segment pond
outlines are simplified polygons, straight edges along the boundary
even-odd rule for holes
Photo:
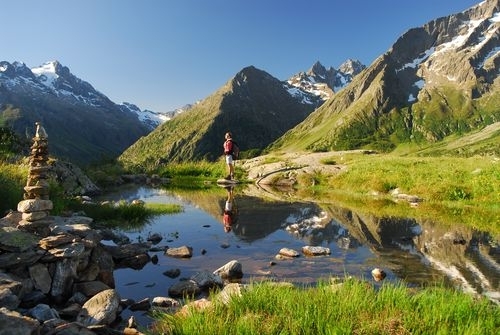
[[[339,277],[352,276],[366,279],[377,285],[371,278],[371,271],[375,268],[382,268],[387,274],[385,281],[402,282],[409,286],[424,286],[438,283],[458,287],[468,292],[485,295],[495,301],[500,302],[500,250],[498,242],[488,234],[463,227],[450,230],[434,222],[420,222],[407,218],[381,218],[359,214],[332,204],[323,205],[308,201],[280,200],[255,196],[245,186],[232,189],[235,216],[229,232],[224,229],[223,215],[228,189],[217,191],[186,191],[182,193],[147,187],[134,187],[103,197],[108,200],[128,200],[140,199],[146,202],[180,204],[183,208],[182,213],[157,216],[139,229],[124,232],[133,242],[146,241],[151,234],[160,234],[162,238],[156,247],[173,247],[188,246],[193,248],[193,257],[182,259],[166,256],[163,251],[150,252],[151,256],[158,255],[158,262],[146,264],[141,270],[125,269],[115,269],[116,288],[123,298],[129,298],[138,301],[148,297],[168,296],[168,288],[183,278],[187,278],[201,271],[213,271],[232,260],[238,260],[242,265],[244,275],[242,283],[263,279],[285,281],[297,284],[313,284],[333,276]],[[301,251],[303,246],[320,246],[329,248],[331,254],[322,256],[304,256]],[[291,259],[276,259],[281,248],[289,248],[299,252],[301,256]],[[174,278],[167,276],[165,271],[180,270],[180,275]],[[146,316],[138,315],[144,323]],[[129,312],[125,311],[122,316],[127,318]]]

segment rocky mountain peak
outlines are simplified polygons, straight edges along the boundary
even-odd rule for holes
[[[237,73],[232,79],[233,85],[239,86],[243,86],[251,83],[255,80],[264,81],[279,81],[266,72],[262,70],[256,68],[256,67],[252,65],[244,68]]]
[[[42,84],[44,85],[55,93],[66,99],[81,99],[88,100],[90,104],[96,104],[107,105],[112,102],[104,95],[94,89],[92,85],[87,82],[82,80],[71,73],[68,67],[64,66],[59,61],[49,61],[40,66],[32,68],[31,70]]]
[[[44,126],[48,133],[59,139],[52,147],[52,153],[61,158],[68,159],[79,164],[86,165],[102,157],[107,157],[116,155],[122,151],[140,137],[146,135],[155,125],[139,118],[137,112],[121,106],[114,103],[103,94],[94,89],[89,83],[73,75],[69,69],[57,61],[52,61],[31,69],[21,62],[10,63],[5,61],[0,61],[0,118],[18,134],[23,134],[34,126],[35,122],[43,120]],[[11,109],[20,110],[22,117],[13,117]]]
[[[357,75],[358,74],[367,67],[360,62],[361,61],[349,59],[348,60],[341,64],[339,68],[339,72],[353,76]]]
[[[29,68],[22,62],[13,62],[12,64],[6,61],[1,61],[0,64],[0,75],[11,79],[17,76],[25,78],[33,78],[33,74]]]
[[[300,72],[288,79],[288,84],[314,95],[318,97],[323,101],[330,99],[335,93],[343,88],[351,82],[353,77],[362,71],[366,67],[358,61],[349,59],[342,64],[338,70],[332,67],[327,68],[318,61],[317,60],[307,72]]]
[[[316,61],[313,65],[306,73],[309,75],[315,76],[326,77],[327,75],[327,69],[318,61]],[[332,70],[331,66],[330,68],[330,72]]]
[[[398,77],[398,86],[392,94],[402,103],[413,102],[417,101],[419,94],[428,95],[428,91],[443,85],[451,85],[470,92],[471,97],[479,97],[493,85],[500,69],[500,0],[488,0],[459,13],[433,20],[421,27],[410,29],[399,38],[385,55],[385,60]],[[477,85],[478,81],[482,81],[482,85]]]

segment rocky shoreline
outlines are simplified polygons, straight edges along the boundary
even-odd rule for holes
[[[206,294],[211,288],[223,289],[221,295],[227,295],[226,285],[231,292],[242,290],[239,283],[231,283],[239,280],[243,275],[240,262],[232,261],[211,273],[201,272],[186,280],[182,280],[168,289],[169,297],[146,298],[140,301],[134,301],[121,296],[115,289],[113,271],[119,267],[127,267],[139,269],[152,260],[148,253],[153,246],[153,242],[135,243],[128,243],[112,246],[101,243],[104,237],[112,239],[113,232],[91,229],[92,219],[84,216],[51,217],[54,222],[48,226],[51,233],[44,237],[18,228],[23,215],[19,212],[12,212],[0,220],[0,325],[10,334],[109,334],[115,333],[140,334],[138,330],[132,330],[135,324],[134,320],[121,320],[120,314],[124,309],[148,311],[161,310],[170,313],[183,312],[183,297]],[[164,251],[170,257],[186,257],[185,251],[190,247],[184,247]],[[7,334],[1,329],[0,334]]]
[[[18,203],[17,211],[12,211],[0,220],[0,334],[141,334],[133,317],[126,321],[121,319],[120,314],[124,309],[148,311],[159,309],[169,313],[181,312],[190,305],[183,306],[183,298],[197,296],[214,288],[223,289],[229,283],[243,276],[240,263],[232,261],[211,273],[203,272],[169,287],[169,297],[156,297],[150,301],[148,297],[138,302],[123,297],[115,290],[114,269],[128,267],[141,270],[149,261],[154,261],[148,253],[155,241],[132,243],[108,229],[91,229],[93,219],[82,215],[50,216],[53,205],[49,197],[49,182],[51,167],[48,163],[48,136],[41,124],[36,122],[36,132],[31,149],[29,173],[24,191],[23,200]],[[165,250],[165,254],[172,257],[189,257],[190,246]],[[114,245],[103,244],[103,240],[112,240]],[[240,291],[240,286],[233,286],[232,291]],[[201,302],[194,302],[198,307]]]

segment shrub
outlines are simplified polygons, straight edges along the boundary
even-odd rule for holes
[[[16,165],[4,163],[0,163],[0,209],[1,213],[11,209],[13,210],[17,208],[17,203],[23,199],[24,186],[26,182],[27,168],[20,167],[20,165]]]

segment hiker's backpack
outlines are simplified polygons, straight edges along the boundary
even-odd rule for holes
[[[239,156],[239,148],[237,144],[234,141],[230,140],[226,140],[224,143],[224,154],[231,154],[233,157],[233,159],[237,159]]]
[[[231,154],[232,154],[234,160],[238,159],[239,158],[239,154],[240,150],[238,146],[234,141],[232,145],[232,150]]]

